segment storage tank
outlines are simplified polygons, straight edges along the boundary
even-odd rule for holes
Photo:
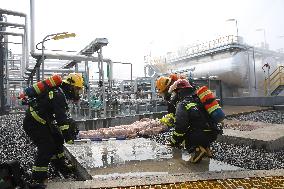
[[[222,82],[228,90],[232,90],[234,94],[232,96],[264,96],[264,81],[267,76],[268,78],[268,70],[264,68],[264,70],[262,69],[263,65],[269,61],[270,69],[270,74],[277,68],[278,64],[281,64],[271,57],[257,54],[252,51],[234,51],[232,52],[224,52],[219,54],[209,55],[204,56],[204,57],[181,61],[177,63],[171,63],[171,72],[181,72],[185,70],[194,70],[190,73],[192,77],[197,78],[212,76],[217,76],[218,79],[222,81]]]

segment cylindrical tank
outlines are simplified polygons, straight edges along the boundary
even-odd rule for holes
[[[208,78],[208,76],[215,76],[225,84],[232,87],[239,89],[240,88],[245,89],[248,91],[258,91],[255,93],[263,93],[264,81],[268,76],[267,70],[261,69],[268,59],[268,56],[256,55],[252,50],[248,51],[227,52],[220,54],[218,54],[204,57],[197,59],[176,63],[172,63],[172,68],[171,68],[173,72],[178,71],[178,72],[186,70],[195,70],[191,72],[191,76],[195,78],[201,78],[203,77]],[[277,61],[270,61],[270,75],[277,67]]]

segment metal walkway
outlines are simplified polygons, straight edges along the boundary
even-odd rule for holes
[[[164,184],[156,185],[135,186],[127,187],[118,187],[117,189],[150,189],[186,189],[184,188],[193,189],[280,189],[284,188],[284,176],[280,176],[276,177],[257,177],[238,179],[233,179],[213,180],[195,181],[179,183]]]
[[[254,170],[246,171],[248,170],[238,171],[226,171],[211,173],[207,172],[191,173],[178,174],[166,175],[150,175],[146,177],[115,177],[107,179],[96,179],[84,181],[62,182],[54,182],[48,183],[48,189],[54,188],[71,189],[78,189],[76,188],[85,189],[103,188],[132,189],[147,189],[155,189],[153,188],[162,189],[162,188],[169,189],[180,189],[184,188],[193,189],[284,189],[284,169],[279,169],[277,170]]]

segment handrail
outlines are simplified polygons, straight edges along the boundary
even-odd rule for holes
[[[284,85],[284,72],[281,72],[284,70],[284,66],[278,66],[280,67],[276,68],[272,74],[271,73],[269,77],[270,83],[270,91],[271,93],[278,88],[278,86],[282,85],[283,83]],[[267,86],[267,82],[268,78],[266,78],[264,82],[265,94],[266,96],[268,91]],[[271,76],[274,75],[273,77]]]
[[[279,85],[282,85],[282,81],[284,77],[280,77],[272,83],[274,84],[272,86],[271,84],[271,88],[272,90],[270,91],[274,91]]]
[[[270,80],[271,80],[276,77],[275,76],[277,76],[279,72],[280,74],[281,70],[284,70],[284,66],[279,66],[278,68],[275,69],[273,73],[270,74],[270,77],[271,79]],[[272,75],[274,75],[275,73],[279,69],[279,71],[276,74],[275,76],[272,77]],[[272,77],[272,78],[271,77]]]

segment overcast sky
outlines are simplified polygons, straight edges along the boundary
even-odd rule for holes
[[[202,42],[216,38],[223,35],[236,35],[236,26],[235,22],[225,20],[232,19],[236,19],[239,35],[244,37],[244,41],[249,44],[254,45],[264,41],[263,31],[255,31],[260,28],[265,29],[266,40],[269,44],[271,49],[275,50],[284,47],[284,37],[279,39],[279,36],[284,36],[284,0],[99,0],[35,0],[35,43],[39,43],[47,34],[62,32],[74,32],[77,36],[72,39],[66,39],[58,41],[49,41],[45,48],[49,49],[80,50],[96,38],[105,37],[109,39],[109,45],[103,49],[103,56],[114,61],[131,62],[134,66],[134,76],[143,76],[144,55],[150,52],[155,55],[177,50],[177,47],[189,45],[198,41]],[[29,14],[29,0],[0,0],[0,8],[5,9],[12,10]],[[124,70],[116,70],[116,72],[122,73]]]

